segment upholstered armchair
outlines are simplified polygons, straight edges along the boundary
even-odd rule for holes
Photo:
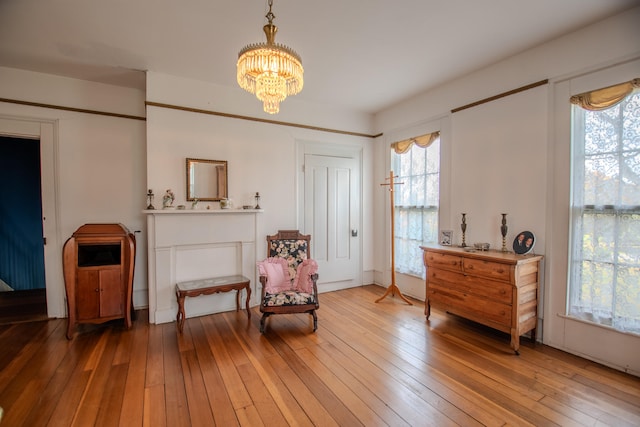
[[[262,316],[260,323],[260,332],[264,333],[266,319],[270,316],[276,314],[307,313],[313,317],[313,331],[317,330],[317,318],[316,311],[319,307],[317,287],[317,263],[310,256],[310,235],[303,235],[297,230],[279,230],[277,234],[267,236],[267,259],[258,263],[259,273],[259,279],[262,285],[260,309]]]

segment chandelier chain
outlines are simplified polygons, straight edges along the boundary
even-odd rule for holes
[[[272,24],[273,19],[277,18],[276,17],[272,12],[272,10],[273,0],[269,0],[268,2],[269,8],[268,14],[264,16],[267,18],[270,25]]]

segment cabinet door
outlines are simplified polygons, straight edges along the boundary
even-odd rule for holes
[[[75,301],[77,320],[84,320],[99,318],[100,285],[99,284],[99,272],[94,269],[78,269],[77,274],[76,301]]]
[[[118,267],[117,269],[104,269],[99,271],[100,281],[100,317],[120,316],[124,314],[124,291],[122,281],[121,271]]]

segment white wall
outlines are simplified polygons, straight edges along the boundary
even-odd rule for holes
[[[364,215],[362,233],[364,253],[362,263],[365,274],[373,270],[372,248],[376,239],[371,221],[371,203],[373,143],[371,138],[293,127],[180,110],[149,106],[147,110],[147,183],[156,195],[156,207],[161,207],[161,195],[170,187],[176,195],[175,204],[187,204],[186,196],[185,158],[190,157],[228,161],[229,197],[236,207],[255,203],[253,196],[258,191],[261,196],[260,206],[265,210],[261,215],[261,223],[266,233],[274,233],[279,229],[303,229],[303,224],[298,214],[299,196],[300,151],[307,144],[321,144],[338,149],[347,147],[362,151],[363,159],[362,171]],[[371,133],[370,116],[331,109],[321,110],[314,106],[295,104],[295,97],[283,102],[278,116],[269,116],[261,110],[262,104],[254,97],[239,89],[237,91],[206,83],[157,73],[147,73],[147,101],[205,110],[221,112],[348,131]],[[266,244],[258,246],[258,257],[264,256]],[[204,207],[219,208],[219,203],[201,203]]]
[[[460,213],[466,212],[468,225],[466,243],[488,242],[494,247],[501,247],[500,213],[507,213],[508,227],[507,244],[511,244],[517,231],[530,230],[536,234],[535,252],[544,255],[563,250],[552,246],[549,231],[554,230],[554,245],[567,239],[568,233],[566,222],[561,224],[550,195],[555,186],[567,184],[559,181],[553,155],[555,148],[552,127],[557,115],[553,104],[553,82],[608,67],[640,56],[640,25],[640,7],[522,53],[421,94],[378,114],[375,121],[377,131],[390,135],[401,134],[404,129],[415,128],[416,124],[449,118],[449,132],[441,137],[443,161],[442,170],[450,176],[450,188],[441,189],[441,228],[454,230],[456,243],[460,243]],[[545,270],[541,297],[540,316],[557,316],[543,309],[546,294],[558,297],[566,287],[566,276],[550,277],[549,271],[556,259],[546,255],[543,263]],[[548,78],[549,84],[454,113],[452,109]],[[379,177],[388,172],[390,137],[376,141],[374,174]],[[606,357],[581,354],[619,368],[640,372],[640,366],[629,367],[627,361],[615,358],[615,350]],[[542,339],[560,348],[568,349],[563,337],[564,331],[545,331]],[[418,283],[422,286],[420,298],[424,298],[424,281],[405,277],[404,285],[399,278],[400,288],[414,293]],[[625,353],[637,355],[640,351],[640,340],[636,339],[630,344],[625,340]],[[375,266],[384,266],[388,252],[376,252]],[[375,212],[384,212],[383,199],[375,199]],[[547,300],[545,305],[559,307]],[[563,170],[570,169],[567,163]]]
[[[134,284],[134,304],[138,307],[147,305],[147,290],[145,217],[141,212],[145,205],[146,184],[145,121],[111,117],[0,102],[0,117],[7,121],[53,122],[54,128],[53,178],[55,182],[53,199],[57,216],[55,231],[57,239],[48,238],[49,244],[55,244],[54,253],[59,255],[58,259],[47,259],[47,270],[56,270],[54,283],[47,283],[48,293],[50,286],[64,295],[64,280],[62,276],[62,245],[78,227],[86,223],[105,222],[121,222],[132,231],[143,230],[137,236],[138,240]],[[49,75],[0,67],[0,97],[10,99],[88,109],[139,116],[144,116],[144,92]],[[54,308],[53,314],[62,317],[66,315],[66,306]]]

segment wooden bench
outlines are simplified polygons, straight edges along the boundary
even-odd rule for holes
[[[216,277],[198,280],[182,282],[176,284],[176,293],[178,305],[177,322],[178,329],[182,334],[184,325],[185,315],[184,302],[186,297],[193,297],[237,290],[236,299],[236,311],[240,310],[240,294],[243,288],[247,290],[245,303],[248,319],[251,315],[249,304],[251,293],[250,280],[242,275],[235,275],[230,276]]]

